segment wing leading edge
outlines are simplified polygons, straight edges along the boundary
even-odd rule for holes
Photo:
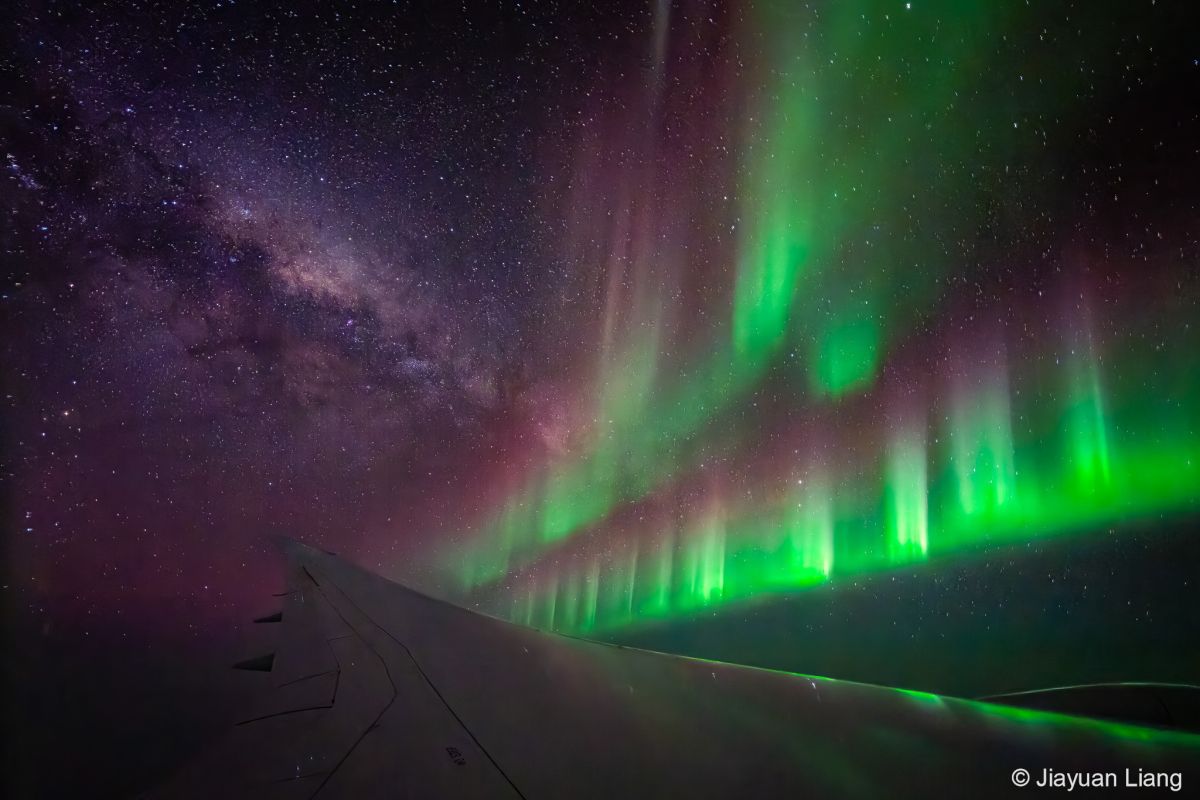
[[[147,797],[372,798],[750,797],[755,796],[864,797],[1011,796],[1013,770],[1073,772],[1169,773],[1200,765],[1200,735],[1129,725],[673,656],[576,639],[501,622],[419,594],[314,548],[287,541],[288,590],[282,611],[280,644],[261,704],[216,745]]]

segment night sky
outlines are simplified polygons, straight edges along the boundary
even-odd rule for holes
[[[5,774],[16,796],[122,796],[158,778],[231,719],[247,688],[224,668],[253,644],[244,623],[270,606],[281,577],[270,534],[300,537],[432,594],[538,627],[761,665],[967,695],[1100,680],[1200,681],[1200,537],[1200,52],[1185,2],[1061,3],[861,2],[646,2],[485,4],[19,3],[7,16],[0,55],[6,675],[11,694]]]

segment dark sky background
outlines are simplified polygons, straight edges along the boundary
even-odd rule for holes
[[[578,370],[578,278],[562,260],[566,187],[583,123],[595,106],[622,102],[614,87],[640,72],[655,13],[648,3],[396,4],[114,3],[19,2],[6,16],[0,72],[0,301],[3,305],[6,671],[6,778],[14,796],[123,796],[155,780],[230,720],[253,684],[223,668],[257,646],[247,620],[270,608],[280,581],[270,533],[312,540],[436,595],[450,591],[425,554],[477,479],[555,443],[556,425]],[[639,645],[947,692],[979,693],[1076,680],[1127,678],[1200,681],[1200,634],[1195,617],[1197,540],[1187,519],[1160,530],[1151,521],[1120,541],[1101,536],[1067,560],[1058,548],[832,588],[805,601],[765,602],[630,635]],[[1056,4],[1046,19],[1089,16],[1119,79],[1092,92],[1086,122],[1109,121],[1088,148],[1060,147],[1048,159],[1063,165],[1058,192],[1092,197],[1092,223],[1117,243],[1158,219],[1189,270],[1196,270],[1199,50],[1183,4],[1163,15],[1142,4]],[[691,4],[692,15],[726,31],[739,10]],[[1170,191],[1126,193],[1162,181]]]

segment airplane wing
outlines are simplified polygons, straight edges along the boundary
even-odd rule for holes
[[[1113,773],[1117,781],[1182,772],[1184,781],[1200,781],[1200,734],[1121,723],[687,658],[570,638],[489,618],[419,594],[317,549],[289,541],[283,545],[289,575],[277,653],[245,667],[270,669],[270,690],[229,734],[146,798],[453,798],[862,797],[1013,796],[1015,770],[1024,769],[1035,783],[1044,770]]]

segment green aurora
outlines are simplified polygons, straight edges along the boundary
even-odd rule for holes
[[[838,3],[804,16],[762,4],[744,14],[735,38],[762,61],[738,74],[737,158],[732,269],[709,269],[720,301],[694,307],[676,290],[689,258],[662,258],[653,235],[612,236],[611,250],[632,253],[633,270],[615,273],[617,257],[581,267],[608,273],[606,312],[591,386],[582,396],[585,444],[539,465],[448,554],[466,592],[487,608],[526,624],[568,632],[605,630],[959,554],[1185,513],[1200,504],[1199,347],[1186,311],[1156,297],[1153,312],[1091,279],[1089,267],[1054,269],[1058,279],[1034,297],[1019,280],[1000,283],[992,302],[964,301],[958,285],[1004,273],[1010,256],[995,231],[990,197],[1000,174],[1035,205],[1044,190],[1035,175],[1050,131],[1065,127],[1077,75],[1044,71],[1018,104],[1000,90],[983,44],[1038,29],[1029,15],[998,4],[953,4],[909,10],[892,3]],[[665,218],[668,204],[648,189],[628,217]],[[648,157],[633,165],[634,185],[655,186],[666,168]],[[660,103],[649,83],[636,113],[655,119]],[[967,253],[946,244],[967,237],[976,247]]]

